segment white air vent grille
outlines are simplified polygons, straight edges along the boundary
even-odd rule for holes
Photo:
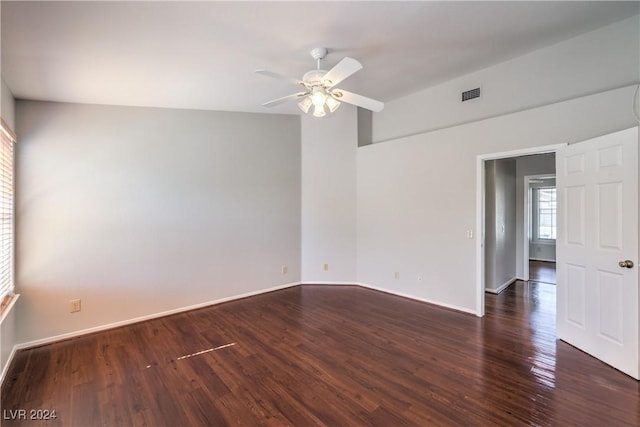
[[[480,97],[480,88],[476,88],[463,92],[462,93],[462,102],[463,102],[474,99]]]

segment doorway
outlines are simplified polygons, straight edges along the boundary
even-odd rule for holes
[[[528,209],[528,197],[525,197],[524,176],[530,176],[540,174],[555,175],[555,152],[566,144],[560,144],[477,156],[477,197],[476,228],[478,232],[478,238],[476,244],[476,288],[477,292],[476,303],[476,315],[482,317],[485,313],[485,291],[496,293],[504,289],[517,280],[529,280],[529,251],[528,226],[525,226],[525,216],[527,221],[530,215],[525,213]],[[487,227],[487,212],[491,211],[487,203],[497,199],[504,202],[503,195],[488,195],[494,199],[487,200],[487,183],[491,178],[487,179],[487,169],[495,167],[492,161],[501,160],[512,162],[521,157],[530,157],[531,161],[528,167],[515,168],[517,174],[520,178],[522,184],[516,185],[514,175],[515,197],[515,207],[512,203],[509,207],[515,211],[516,227],[510,236],[500,236],[509,238],[499,244],[504,245],[504,254],[515,254],[515,265],[508,265],[503,270],[504,265],[489,267],[496,271],[500,271],[501,275],[495,283],[487,284],[487,262],[492,263],[495,255],[491,252],[495,248],[487,241],[487,232],[508,233],[507,225],[509,220],[500,213]],[[552,170],[541,169],[535,164],[545,162],[552,165]]]
[[[583,141],[543,148],[481,156],[477,156],[477,229],[482,231],[477,243],[477,316],[485,315],[485,286],[484,279],[485,243],[485,168],[487,160],[500,159],[547,152],[556,154],[558,171],[557,191],[563,196],[557,218],[558,254],[557,264],[558,270],[556,316],[556,332],[558,338],[609,364],[634,378],[639,379],[638,326],[638,274],[633,269],[638,256],[638,126]]]
[[[536,274],[535,279],[541,279],[536,275],[544,273],[544,280],[555,285],[555,279],[551,281],[552,274],[555,270],[556,216],[555,153],[546,153],[489,160],[485,161],[485,211],[484,245],[485,259],[484,267],[485,292],[498,294],[518,280],[528,282],[531,267]]]

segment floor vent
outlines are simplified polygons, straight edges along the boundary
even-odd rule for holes
[[[477,88],[462,92],[462,102],[481,97],[480,96],[480,88]]]

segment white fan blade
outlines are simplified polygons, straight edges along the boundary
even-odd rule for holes
[[[324,75],[322,80],[328,87],[332,87],[338,84],[364,67],[358,61],[354,59],[349,57],[344,57],[340,62]]]
[[[287,96],[272,100],[268,102],[262,104],[262,106],[267,107],[272,107],[289,101],[296,100],[300,98],[309,94],[309,92],[299,92],[301,93],[292,94]]]
[[[274,72],[267,70],[261,69],[257,69],[259,70],[255,70],[255,73],[270,77],[279,79],[286,80],[296,85],[300,85],[304,86],[304,84],[301,80],[290,77]]]
[[[384,103],[370,98],[366,97],[347,91],[341,89],[337,89],[332,92],[332,96],[339,101],[344,102],[351,104],[376,112],[382,111],[384,107]]]

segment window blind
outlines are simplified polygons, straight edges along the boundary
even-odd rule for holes
[[[8,127],[4,121],[0,120],[0,302],[4,300],[6,296],[14,293],[14,146],[16,141],[16,137],[12,130]]]

